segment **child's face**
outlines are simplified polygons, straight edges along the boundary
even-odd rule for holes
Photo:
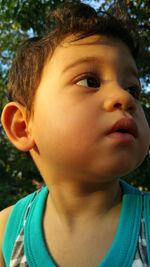
[[[71,173],[77,178],[78,176],[95,177],[107,178],[120,176],[133,170],[143,161],[148,149],[150,137],[150,131],[143,111],[139,102],[136,98],[137,92],[140,86],[137,74],[137,69],[134,61],[127,47],[119,41],[96,35],[95,35],[70,43],[72,36],[67,37],[56,49],[52,57],[46,64],[43,71],[42,79],[35,98],[34,109],[34,115],[31,121],[32,132],[34,137],[37,148],[32,154],[39,167],[41,172],[53,170],[54,172]],[[132,126],[134,122],[137,127],[136,137],[130,136],[126,134],[112,136],[108,135],[114,124],[122,118],[129,118]]]

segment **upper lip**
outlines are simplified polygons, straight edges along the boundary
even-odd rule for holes
[[[108,134],[115,132],[118,130],[125,130],[127,131],[135,137],[137,137],[138,129],[136,124],[134,120],[130,118],[122,118],[120,119],[116,122],[115,123],[111,129]]]

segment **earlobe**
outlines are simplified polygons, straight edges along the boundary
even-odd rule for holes
[[[35,145],[32,135],[28,128],[28,122],[26,119],[26,110],[24,106],[16,102],[10,102],[5,106],[3,111],[2,114],[1,121],[7,135],[11,142],[20,150],[24,151],[28,151],[32,149]]]

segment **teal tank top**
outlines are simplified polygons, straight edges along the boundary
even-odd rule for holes
[[[17,202],[10,215],[5,232],[3,244],[3,253],[6,265],[7,266],[20,266],[18,265],[10,265],[10,261],[15,242],[23,228],[25,222],[23,233],[24,242],[23,240],[25,256],[28,264],[23,266],[36,267],[55,267],[57,266],[47,249],[44,239],[42,229],[42,220],[43,212],[47,196],[49,192],[47,186],[39,192],[31,194]],[[117,232],[111,247],[103,261],[100,263],[99,267],[126,267],[133,266],[134,258],[136,252],[140,229],[142,214],[142,207],[144,204],[144,211],[145,225],[146,237],[148,260],[150,266],[150,201],[150,195],[146,194],[143,198],[140,191],[124,182],[120,179],[120,183],[123,191],[123,197],[122,208]],[[26,223],[25,220],[25,216],[27,215]]]

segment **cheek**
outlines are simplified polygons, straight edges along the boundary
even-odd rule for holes
[[[140,114],[140,118],[139,122],[140,120],[139,131],[139,160],[140,164],[141,164],[145,157],[148,151],[150,143],[150,129],[147,121],[143,110],[142,109],[141,107]]]
[[[41,115],[36,114],[35,133],[36,139],[36,143],[40,154],[45,160],[56,161],[60,163],[62,162],[71,164],[82,163],[87,159],[88,155],[96,134],[96,130],[94,126],[93,115],[86,112],[84,108],[82,110],[77,107],[72,109],[68,107],[68,109],[64,108],[59,105],[58,108],[52,106],[48,109],[47,113],[45,112]],[[43,124],[39,123],[39,115],[41,123]],[[45,114],[49,114],[49,116],[43,115]]]
[[[144,160],[145,157],[148,152],[150,141],[150,131],[148,128],[147,131],[146,130],[144,134],[143,132],[143,138],[141,140],[141,151],[140,156],[141,160]]]

